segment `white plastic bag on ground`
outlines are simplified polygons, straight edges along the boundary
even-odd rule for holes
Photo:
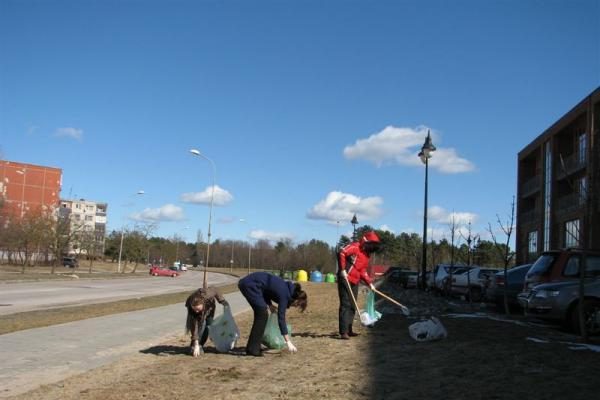
[[[443,339],[447,337],[447,332],[445,328],[439,320],[435,317],[431,317],[430,319],[421,321],[414,323],[409,326],[409,333],[411,337],[417,341],[428,341],[439,340]]]
[[[364,310],[361,310],[360,317],[361,324],[364,326],[371,326],[375,324],[380,318],[382,314],[376,311],[375,310],[375,314],[372,315],[368,312]]]
[[[224,307],[223,314],[213,320],[212,324],[209,327],[209,336],[218,352],[228,352],[234,348],[236,343],[240,336],[239,330],[232,315],[230,307]]]

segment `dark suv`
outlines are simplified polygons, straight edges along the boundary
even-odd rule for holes
[[[577,280],[579,277],[580,266],[582,262],[583,250],[570,248],[566,249],[543,252],[526,274],[524,284],[523,291],[518,295],[518,299],[521,306],[525,307],[529,296],[533,287],[539,284],[557,282]],[[586,275],[593,274],[599,269],[600,261],[600,251],[585,251],[586,259],[586,264],[584,268]]]
[[[62,264],[64,267],[73,268],[77,268],[78,266],[78,262],[76,258],[74,257],[63,257],[62,260]]]

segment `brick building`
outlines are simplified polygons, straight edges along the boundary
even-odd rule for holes
[[[600,248],[600,156],[600,87],[595,90],[522,150],[518,153],[518,171],[516,237],[516,262],[519,264],[534,261],[541,251],[571,247]]]
[[[7,221],[10,216],[20,218],[28,213],[41,210],[48,211],[54,211],[58,207],[62,180],[62,170],[58,168],[48,167],[10,161],[0,160],[0,219]]]

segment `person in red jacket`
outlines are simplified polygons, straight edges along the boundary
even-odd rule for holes
[[[374,287],[367,272],[367,268],[369,263],[370,255],[379,249],[380,244],[380,240],[374,231],[370,231],[363,235],[359,242],[352,242],[341,249],[338,253],[338,293],[340,302],[339,311],[339,330],[340,338],[347,341],[350,337],[359,335],[352,330],[352,325],[356,310],[350,294],[350,289],[356,299],[358,292],[359,284],[362,279],[373,291]]]

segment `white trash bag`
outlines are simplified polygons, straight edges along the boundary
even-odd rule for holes
[[[421,321],[414,323],[409,326],[409,333],[412,338],[417,341],[428,341],[439,340],[443,339],[447,337],[447,332],[445,328],[439,320],[439,319],[435,317],[431,317],[430,319]]]
[[[223,307],[223,314],[215,318],[209,327],[209,336],[214,344],[217,351],[225,353],[228,352],[234,348],[237,341],[240,337],[240,333],[232,314],[230,307]]]

